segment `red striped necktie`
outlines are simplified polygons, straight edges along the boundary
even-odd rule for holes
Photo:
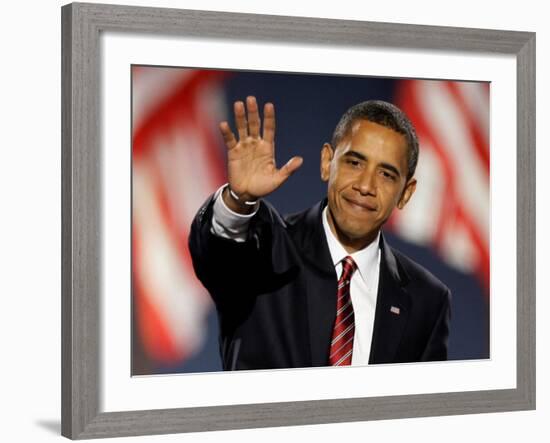
[[[350,295],[350,283],[353,273],[357,267],[351,256],[347,256],[342,261],[343,268],[341,276],[338,282],[336,317],[334,325],[330,350],[329,362],[331,366],[338,366],[351,365],[352,357],[354,333],[355,329],[354,322],[354,314],[353,307]]]

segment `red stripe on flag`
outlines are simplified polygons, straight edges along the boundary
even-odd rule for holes
[[[433,217],[438,220],[438,224],[435,230],[435,237],[433,240],[436,245],[441,245],[445,227],[447,220],[446,214],[450,214],[457,200],[456,196],[455,177],[454,171],[451,163],[449,159],[445,154],[445,149],[434,135],[428,125],[421,111],[415,91],[415,85],[414,80],[405,80],[399,83],[397,94],[399,98],[398,106],[405,112],[413,124],[416,130],[419,139],[420,149],[426,145],[432,146],[437,155],[443,169],[443,173],[446,179],[442,185],[445,189],[445,194],[449,197],[445,199],[440,207],[440,213]]]
[[[184,79],[178,88],[163,102],[156,109],[149,113],[149,118],[137,128],[133,128],[134,132],[133,137],[133,155],[139,156],[146,150],[150,149],[155,135],[172,127],[176,127],[182,117],[188,116],[188,110],[189,100],[195,90],[205,84],[220,82],[227,75],[220,71],[195,71],[189,78]]]
[[[487,179],[489,178],[490,160],[490,154],[487,137],[481,131],[480,126],[476,121],[475,117],[470,110],[456,82],[445,82],[445,85],[452,95],[455,101],[455,103],[459,108],[462,115],[466,121],[470,137],[473,143],[474,150],[479,158],[484,167],[487,174]]]
[[[133,299],[135,306],[137,328],[139,332],[144,349],[151,358],[158,361],[173,361],[182,358],[186,353],[185,349],[177,347],[168,329],[167,329],[165,320],[155,305],[151,302],[152,298],[145,289],[145,285],[141,283],[140,262],[140,258],[143,254],[141,244],[138,225],[134,222],[132,235],[133,259],[132,266],[135,279],[135,284],[133,290]]]

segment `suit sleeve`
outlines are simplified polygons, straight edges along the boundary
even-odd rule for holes
[[[447,360],[449,329],[451,314],[451,294],[450,290],[446,288],[442,298],[442,301],[438,316],[431,333],[426,347],[422,355],[421,361],[440,361]]]
[[[228,307],[247,300],[261,292],[261,283],[269,264],[269,253],[268,242],[260,240],[261,235],[257,229],[251,228],[248,233],[245,241],[238,242],[228,238],[221,237],[212,233],[212,220],[214,197],[212,195],[200,209],[192,222],[189,238],[189,248],[195,273],[198,278],[211,295],[218,308]]]

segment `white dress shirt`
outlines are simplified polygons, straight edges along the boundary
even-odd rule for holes
[[[350,294],[354,311],[355,329],[352,362],[353,366],[368,364],[372,338],[378,289],[380,261],[379,233],[375,241],[363,249],[352,254],[347,253],[344,248],[333,234],[328,223],[327,214],[326,206],[322,214],[323,226],[327,240],[331,257],[338,279],[343,271],[341,262],[346,256],[350,255],[358,266],[351,279]],[[219,236],[241,242],[245,242],[250,219],[256,214],[259,204],[257,204],[252,213],[245,215],[239,214],[229,209],[220,196],[226,185],[224,185],[216,191],[213,209],[212,233]]]
[[[352,366],[367,365],[369,359],[373,330],[378,288],[380,260],[380,250],[379,245],[380,233],[370,245],[352,254],[347,252],[332,232],[329,225],[327,215],[327,207],[325,207],[322,214],[323,225],[329,248],[330,254],[339,280],[342,272],[342,260],[348,255],[352,257],[357,266],[357,270],[353,273],[350,285],[350,295],[354,312],[355,331],[352,358]]]

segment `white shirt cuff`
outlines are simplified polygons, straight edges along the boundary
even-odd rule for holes
[[[222,193],[227,184],[223,184],[216,192],[214,196],[214,200],[212,222],[211,232],[220,237],[230,239],[238,242],[242,242],[246,241],[249,224],[252,217],[257,213],[259,206],[259,202],[257,202],[252,213],[244,215],[235,212],[228,208],[223,200]]]

